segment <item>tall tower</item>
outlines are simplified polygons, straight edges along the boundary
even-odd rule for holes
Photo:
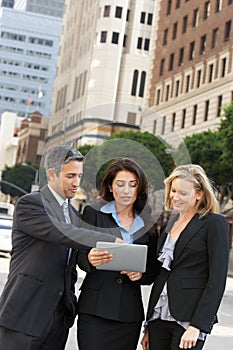
[[[106,124],[114,123],[120,125],[129,124],[138,129],[140,122],[140,112],[144,105],[144,94],[149,64],[149,50],[155,1],[151,0],[142,1],[138,0],[131,1],[119,0],[97,0],[91,1],[82,0],[78,1],[68,1],[64,17],[62,35],[53,98],[50,132],[56,142],[60,142],[59,134],[66,132],[66,141],[71,142],[78,138],[78,143],[99,143],[111,133],[111,127],[107,127]],[[92,135],[86,136],[86,131],[92,128]]]
[[[157,13],[158,23],[153,33],[153,39],[155,46],[151,63],[149,89],[147,93],[147,112],[142,115],[142,127],[163,138],[175,146],[177,145],[177,134],[182,138],[188,135],[205,130],[218,128],[223,106],[230,103],[233,99],[233,0],[220,1],[212,0],[207,1],[197,0],[174,1],[168,0],[158,1]]]

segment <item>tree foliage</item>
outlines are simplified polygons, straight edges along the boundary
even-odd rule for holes
[[[205,131],[185,137],[184,142],[188,150],[192,162],[201,165],[205,170],[209,178],[213,181],[217,191],[217,196],[223,212],[226,204],[231,199],[233,199],[233,164],[232,160],[233,150],[233,102],[224,108],[224,114],[219,127],[216,131]],[[178,149],[181,155],[183,145],[180,145]]]
[[[9,183],[10,184],[2,183],[1,184],[1,189],[2,193],[7,194],[14,198],[15,197],[20,197],[26,193],[24,192],[30,192],[31,190],[31,186],[35,178],[35,171],[31,168],[21,164],[16,164],[12,167],[10,167],[6,166],[2,173],[2,180],[3,180]],[[21,191],[13,186],[14,185],[22,189]]]
[[[170,154],[166,154],[166,149],[171,146],[157,137],[147,132],[140,132],[128,131],[115,134],[107,140],[101,144],[90,148],[90,151],[86,154],[86,158],[84,164],[84,173],[81,186],[87,193],[98,187],[100,182],[104,175],[106,168],[110,162],[119,157],[129,157],[136,161],[145,171],[150,185],[155,190],[163,188],[164,184],[163,183],[164,178],[168,175],[174,166],[174,162]],[[81,148],[78,149],[82,152]]]

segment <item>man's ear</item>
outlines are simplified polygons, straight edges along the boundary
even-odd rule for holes
[[[53,168],[49,168],[47,172],[47,176],[49,181],[54,181],[55,177],[56,173],[55,175],[55,172]]]

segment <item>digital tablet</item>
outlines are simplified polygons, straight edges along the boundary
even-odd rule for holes
[[[122,271],[145,272],[146,268],[147,255],[147,251],[148,247],[146,245],[130,244],[126,244],[106,242],[96,242],[96,248],[102,250],[106,250],[113,255],[113,260],[107,263],[97,266],[96,269],[103,270]]]

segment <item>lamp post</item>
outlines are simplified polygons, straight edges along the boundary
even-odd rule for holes
[[[39,184],[38,179],[39,173],[38,169],[35,168],[29,164],[25,163],[22,163],[23,166],[25,166],[29,167],[35,171],[34,185],[33,183],[31,187],[31,192],[38,191],[39,189]]]

